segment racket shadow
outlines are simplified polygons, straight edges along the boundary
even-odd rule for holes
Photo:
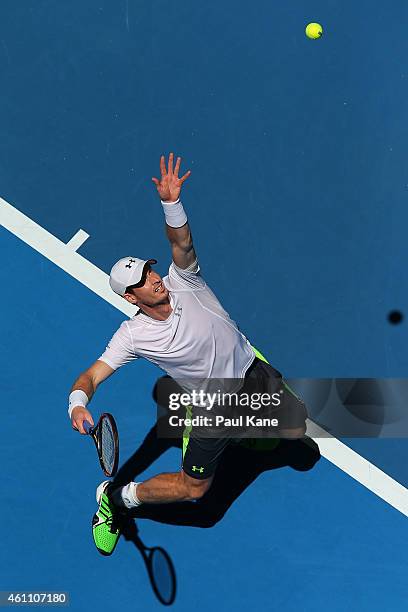
[[[307,471],[313,468],[321,457],[318,446],[312,439],[306,438],[302,440],[280,440],[279,445],[273,450],[254,450],[239,444],[230,445],[224,452],[222,460],[218,466],[213,482],[208,492],[200,499],[194,502],[175,502],[170,504],[144,505],[128,513],[130,517],[147,519],[166,524],[211,528],[220,521],[234,502],[263,472],[285,467],[289,467],[298,471]],[[133,480],[156,460],[162,454],[172,447],[182,447],[182,438],[172,439],[157,438],[158,423],[148,433],[141,445],[119,470],[112,481],[119,486],[124,485]]]
[[[120,525],[122,536],[125,540],[133,543],[142,556],[152,588],[158,600],[164,605],[170,606],[174,603],[176,596],[177,584],[176,575],[173,563],[168,553],[161,547],[147,547],[141,540],[136,522],[130,516],[120,517]]]

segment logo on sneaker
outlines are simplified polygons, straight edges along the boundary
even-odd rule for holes
[[[196,472],[197,471],[201,473],[205,472],[204,471],[204,467],[198,467],[194,465],[193,464],[192,471]]]

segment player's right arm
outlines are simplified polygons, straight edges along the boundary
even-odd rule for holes
[[[81,434],[85,434],[83,427],[83,421],[87,420],[94,426],[94,422],[92,416],[88,409],[85,407],[91,399],[100,383],[107,379],[114,372],[121,366],[138,358],[133,346],[133,341],[128,323],[124,321],[111,339],[102,355],[95,361],[93,365],[80,375],[71,388],[71,394],[77,390],[79,393],[79,403],[74,405],[78,398],[70,396],[70,415],[72,427],[78,430]]]
[[[90,401],[100,383],[107,379],[107,378],[116,371],[103,361],[97,360],[93,365],[80,375],[74,383],[71,389],[71,393],[76,390],[82,390],[87,396],[89,401]],[[81,434],[85,434],[83,427],[84,420],[88,421],[94,426],[94,422],[92,416],[88,409],[83,406],[75,406],[71,413],[71,422],[73,429],[78,430]]]

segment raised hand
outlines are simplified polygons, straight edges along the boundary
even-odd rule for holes
[[[170,153],[168,163],[168,168],[166,172],[165,158],[163,154],[160,159],[160,165],[161,177],[160,182],[157,178],[153,177],[152,180],[155,184],[160,197],[162,201],[172,202],[176,201],[179,197],[182,185],[192,172],[189,170],[180,178],[178,177],[181,161],[181,157],[177,158],[176,164],[173,171],[173,153]]]

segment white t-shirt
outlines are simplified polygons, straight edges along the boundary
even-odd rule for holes
[[[223,308],[200,274],[200,269],[197,262],[185,270],[179,268],[172,262],[167,276],[163,278],[163,283],[168,290],[172,312],[165,321],[156,320],[140,312],[122,323],[99,358],[115,370],[121,366],[135,359],[142,357],[155,364],[175,380],[185,379],[228,378],[241,379],[255,358],[255,354],[249,342]]]

